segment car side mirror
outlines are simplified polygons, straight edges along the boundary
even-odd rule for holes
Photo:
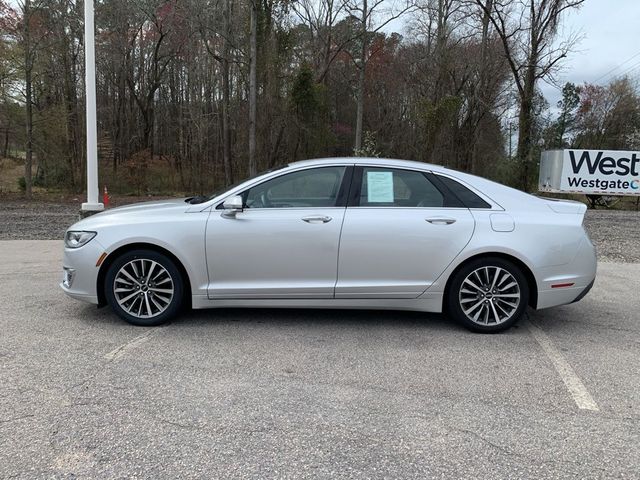
[[[224,212],[221,214],[225,217],[230,218],[235,218],[236,214],[242,212],[244,203],[241,195],[236,195],[231,197],[230,197],[224,201],[223,206]]]

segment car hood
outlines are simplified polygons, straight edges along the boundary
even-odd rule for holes
[[[70,227],[69,230],[94,230],[103,226],[117,223],[136,222],[166,214],[170,212],[186,212],[190,205],[185,202],[185,197],[178,199],[171,199],[156,201],[137,203],[106,210],[81,220]]]
[[[103,216],[111,214],[118,214],[126,212],[130,212],[151,211],[161,209],[173,208],[176,206],[182,206],[186,210],[189,205],[185,202],[186,198],[181,198],[177,199],[170,199],[137,203],[127,205],[111,209],[106,210],[98,214],[99,216]]]

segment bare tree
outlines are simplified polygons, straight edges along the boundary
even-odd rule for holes
[[[26,119],[26,137],[25,160],[25,191],[26,197],[30,199],[32,196],[32,173],[33,151],[33,83],[32,79],[35,53],[32,44],[32,33],[31,29],[32,17],[32,7],[31,0],[25,0],[21,5],[23,22],[23,37],[24,59],[25,85]]]
[[[249,155],[248,159],[249,175],[252,176],[257,174],[256,141],[257,100],[257,46],[258,24],[258,0],[251,0],[250,5],[250,61],[249,84]]]
[[[39,24],[38,17],[44,4],[43,0],[20,0],[16,2],[17,13],[10,7],[4,6],[3,11],[13,17],[19,19],[18,23],[9,22],[11,25],[9,29],[22,48],[23,55],[21,69],[24,73],[24,89],[23,94],[26,116],[25,120],[26,128],[25,151],[25,194],[27,198],[32,198],[32,172],[34,153],[34,78],[36,59],[36,54],[46,37],[47,32]]]
[[[354,151],[360,151],[362,146],[364,110],[365,84],[367,63],[375,52],[369,52],[369,45],[370,35],[377,33],[392,21],[400,17],[415,7],[413,2],[405,2],[399,7],[399,2],[390,2],[386,0],[345,0],[347,13],[358,19],[358,31],[353,39],[359,42],[357,57],[353,59],[358,71],[358,80],[356,90],[356,122],[354,146]]]
[[[551,5],[567,5],[569,0],[532,0],[534,21],[527,0],[434,0],[139,0],[101,0],[96,11],[97,89],[100,162],[113,162],[113,168],[100,168],[100,181],[116,191],[167,192],[178,190],[203,193],[244,174],[303,157],[345,155],[357,150],[439,163],[512,182],[517,164],[506,159],[503,126],[509,92],[530,91],[529,58],[536,59],[533,78],[551,79],[560,52],[553,46],[558,28]],[[71,0],[0,0],[0,29],[12,28],[4,39],[6,67],[15,72],[9,84],[1,86],[0,113],[5,151],[26,151],[44,184],[59,187],[80,187],[83,170],[82,1]],[[405,13],[416,25],[407,36],[386,32],[391,22]],[[532,110],[532,138],[537,134],[539,112]],[[9,139],[7,125],[21,125]],[[25,13],[35,21],[24,22]],[[530,56],[530,44],[538,54]]]
[[[344,0],[300,0],[292,4],[292,10],[298,18],[308,29],[312,40],[311,45],[314,57],[314,66],[316,70],[316,81],[326,83],[329,70],[336,57],[344,50],[346,46],[354,38],[348,38],[336,41],[334,34],[334,29],[337,22],[344,16],[347,5]]]
[[[576,44],[578,38],[575,34],[558,42],[558,29],[562,16],[566,11],[580,7],[584,0],[519,0],[515,2],[504,0],[495,0],[491,2],[484,0],[475,0],[476,4],[488,17],[501,41],[506,59],[511,70],[519,100],[519,127],[517,155],[522,164],[520,187],[527,190],[529,186],[533,141],[532,133],[534,114],[536,87],[538,80],[551,78],[555,70]]]
[[[223,79],[222,84],[223,103],[222,110],[222,126],[223,160],[225,175],[225,181],[228,185],[233,183],[233,174],[231,164],[231,148],[230,125],[230,49],[231,23],[232,7],[231,0],[224,0],[223,17],[223,35],[222,58],[222,75]]]
[[[137,79],[131,76],[126,79],[131,93],[142,114],[143,122],[143,147],[149,149],[152,156],[154,152],[154,143],[153,130],[155,119],[155,101],[156,93],[162,84],[171,61],[177,50],[167,46],[171,30],[171,22],[166,19],[172,14],[161,15],[152,7],[148,10],[144,10],[135,35],[131,39],[132,46],[137,40],[139,47],[140,53],[140,65],[137,71]],[[145,62],[146,59],[142,52],[150,48],[149,62]]]
[[[230,109],[231,77],[230,67],[231,63],[231,52],[233,45],[232,38],[232,25],[231,18],[233,14],[233,0],[221,0],[222,6],[222,32],[216,31],[217,25],[213,24],[213,28],[209,28],[210,18],[217,15],[220,6],[218,1],[206,6],[210,7],[205,13],[201,27],[201,32],[204,37],[205,46],[208,52],[221,65],[222,87],[222,142],[224,175],[226,184],[233,184],[233,174],[231,160],[231,137],[230,133],[231,113]],[[213,42],[209,41],[211,37],[222,40]],[[220,44],[220,51],[216,48]]]

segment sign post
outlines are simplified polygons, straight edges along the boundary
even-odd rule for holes
[[[104,205],[99,202],[98,175],[97,134],[96,93],[95,48],[94,5],[94,0],[85,0],[84,4],[85,24],[85,79],[86,101],[86,135],[87,143],[86,147],[87,163],[87,202],[82,204],[81,216],[86,216],[104,210]]]

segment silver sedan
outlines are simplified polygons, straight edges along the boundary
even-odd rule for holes
[[[539,309],[576,302],[589,292],[596,275],[595,251],[582,225],[586,207],[582,203],[539,198],[478,177],[424,163],[372,158],[334,158],[299,162],[265,173],[212,196],[144,203],[109,210],[77,222],[65,234],[62,289],[73,298],[100,305],[109,304],[121,318],[136,325],[153,326],[170,320],[183,308],[243,307],[395,309],[445,313],[473,331],[498,332],[516,323],[528,306]]]

